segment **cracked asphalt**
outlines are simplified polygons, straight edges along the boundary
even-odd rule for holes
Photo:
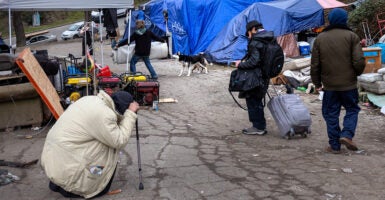
[[[296,200],[328,199],[365,200],[385,199],[384,187],[385,183],[384,135],[385,117],[376,110],[362,106],[355,141],[361,150],[356,152],[345,150],[340,156],[323,152],[327,145],[326,127],[321,114],[321,103],[316,95],[298,92],[312,114],[312,133],[306,138],[299,137],[289,140],[280,137],[274,121],[267,108],[265,108],[268,134],[264,136],[242,135],[240,130],[249,126],[247,112],[239,108],[234,102],[227,90],[230,72],[232,68],[214,65],[209,66],[209,74],[194,73],[189,77],[177,77],[181,65],[172,59],[151,60],[159,75],[160,89],[160,98],[175,98],[178,103],[160,103],[158,111],[144,106],[139,112],[139,129],[144,190],[138,190],[139,178],[136,140],[134,131],[129,144],[120,152],[120,160],[111,189],[122,189],[121,193],[97,198],[114,200],[137,199],[181,200],[186,199],[221,200],[243,199]],[[34,200],[45,199],[66,199],[48,189],[48,181],[39,164],[25,168],[0,167],[20,177],[21,180],[0,187],[0,199]],[[46,134],[50,126],[35,132],[29,128],[16,129],[11,132],[0,132],[0,160],[27,162],[40,157]],[[74,40],[34,48],[47,49],[50,55],[80,55],[81,42]],[[109,56],[111,52],[109,46],[96,43],[95,54],[96,63],[102,59],[97,54],[103,47],[104,53],[104,61],[116,73],[122,73],[127,68],[125,64],[113,64]],[[136,70],[148,73],[143,62],[139,62]],[[278,91],[284,92],[284,87],[277,86]]]

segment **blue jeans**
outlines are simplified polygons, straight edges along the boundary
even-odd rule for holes
[[[253,97],[255,96],[251,96],[246,98],[247,110],[248,108],[249,121],[252,123],[253,127],[254,127],[260,130],[265,130],[266,128],[266,121],[264,115],[264,111],[263,98]]]
[[[360,109],[358,105],[358,90],[356,89],[345,91],[324,91],[324,94],[322,104],[322,114],[326,122],[329,141],[330,146],[335,150],[340,150],[341,145],[339,142],[340,137],[345,137],[351,139],[354,137],[357,124],[358,116]],[[341,131],[339,120],[341,106],[345,107],[346,113],[343,120],[343,127]]]
[[[130,64],[130,72],[135,73],[136,71],[136,63],[140,60],[138,59],[143,59],[144,62],[151,75],[151,78],[158,78],[158,77],[153,67],[150,62],[149,56],[139,56],[135,54],[134,54],[131,59]]]

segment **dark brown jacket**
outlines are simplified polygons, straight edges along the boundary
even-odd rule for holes
[[[313,46],[311,61],[311,76],[313,84],[318,88],[322,86],[325,90],[340,91],[344,91],[357,88],[357,77],[363,72],[365,65],[362,49],[360,45],[360,40],[358,36],[350,30],[343,28],[329,28],[317,36]]]

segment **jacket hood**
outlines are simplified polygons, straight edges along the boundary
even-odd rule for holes
[[[274,32],[272,31],[262,31],[260,32],[259,32],[255,34],[253,34],[252,39],[255,39],[263,42],[266,41],[264,42],[269,42],[274,39]]]
[[[348,17],[347,11],[344,10],[344,9],[338,8],[336,8],[329,12],[328,19],[331,25],[347,25],[347,21]]]

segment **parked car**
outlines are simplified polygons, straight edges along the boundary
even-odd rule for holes
[[[67,29],[67,30],[62,33],[61,37],[63,40],[79,38],[80,36],[80,31],[84,25],[84,22],[78,22],[73,24]]]
[[[102,11],[98,12],[100,11],[92,11],[91,14],[92,21],[94,21],[96,23],[101,23],[99,22],[100,18],[100,14],[101,15],[102,21],[103,23],[103,13]],[[117,17],[122,17],[126,16],[127,12],[127,9],[117,9]]]
[[[57,41],[57,36],[55,35],[37,35],[39,36],[34,36],[30,38],[30,39],[26,41],[26,44],[27,46],[37,44],[50,42]]]

